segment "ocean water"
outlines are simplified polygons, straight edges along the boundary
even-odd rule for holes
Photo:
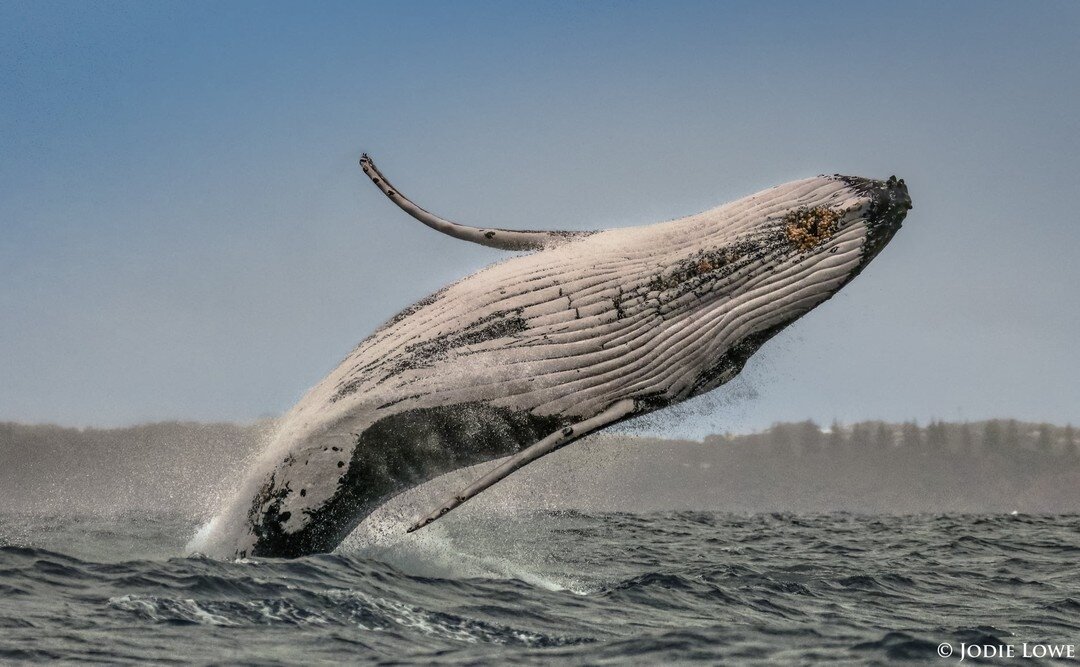
[[[480,516],[463,512],[406,538],[398,525],[378,526],[347,541],[337,553],[294,560],[252,559],[232,563],[179,555],[198,526],[180,516],[48,517],[0,513],[0,661],[91,661],[111,663],[247,663],[256,664],[421,663],[646,664],[703,662],[828,664],[917,663],[952,664],[959,657],[939,658],[941,644],[1080,644],[1080,516],[960,516],[750,515],[684,512],[638,514],[549,511]]]

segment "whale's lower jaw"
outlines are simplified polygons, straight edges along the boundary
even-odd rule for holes
[[[298,493],[300,489],[277,489],[278,498],[268,498],[267,493],[275,493],[272,478],[253,502],[251,531],[256,539],[250,550],[237,550],[235,557],[254,556],[290,558],[331,551],[369,514],[395,495],[451,471],[514,454],[552,432],[565,427],[570,421],[565,417],[545,416],[477,403],[459,404],[406,410],[378,420],[359,435],[348,466],[339,479],[335,493],[328,501],[308,512],[307,520],[299,530],[288,532],[284,526],[291,517],[280,513],[280,507],[289,493]]]

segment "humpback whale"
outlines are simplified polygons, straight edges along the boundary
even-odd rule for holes
[[[735,378],[751,355],[778,332],[826,300],[860,273],[891,239],[912,205],[904,180],[825,175],[777,186],[699,214],[658,224],[596,231],[530,231],[471,227],[448,221],[418,206],[392,185],[365,153],[359,166],[388,199],[420,222],[451,237],[519,253],[467,277],[406,308],[365,339],[285,416],[262,456],[195,548],[217,557],[294,557],[333,550],[370,512],[399,493],[455,469],[504,458],[496,467],[419,518],[408,530],[427,525],[525,465],[588,434],[714,389]]]

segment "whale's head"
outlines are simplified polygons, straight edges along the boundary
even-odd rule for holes
[[[701,215],[704,233],[689,255],[683,254],[657,286],[670,288],[668,275],[682,283],[674,294],[674,302],[692,292],[697,298],[700,341],[723,353],[695,383],[690,393],[703,393],[735,377],[746,361],[765,341],[829,298],[865,269],[897,232],[912,204],[905,181],[894,176],[884,181],[836,174],[785,184]]]

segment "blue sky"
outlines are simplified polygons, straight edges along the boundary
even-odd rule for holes
[[[733,385],[686,408],[664,427],[689,434],[758,428],[777,420],[982,418],[998,416],[1080,423],[1080,261],[1080,170],[1080,3],[317,3],[0,3],[0,419],[110,426],[155,419],[244,420],[283,412],[377,325],[412,301],[501,257],[498,252],[452,241],[408,220],[364,181],[355,161],[365,149],[409,196],[440,214],[471,224],[585,229],[643,224],[690,214],[793,178],[835,172],[907,179],[915,204],[902,231],[862,277],[761,350]]]

